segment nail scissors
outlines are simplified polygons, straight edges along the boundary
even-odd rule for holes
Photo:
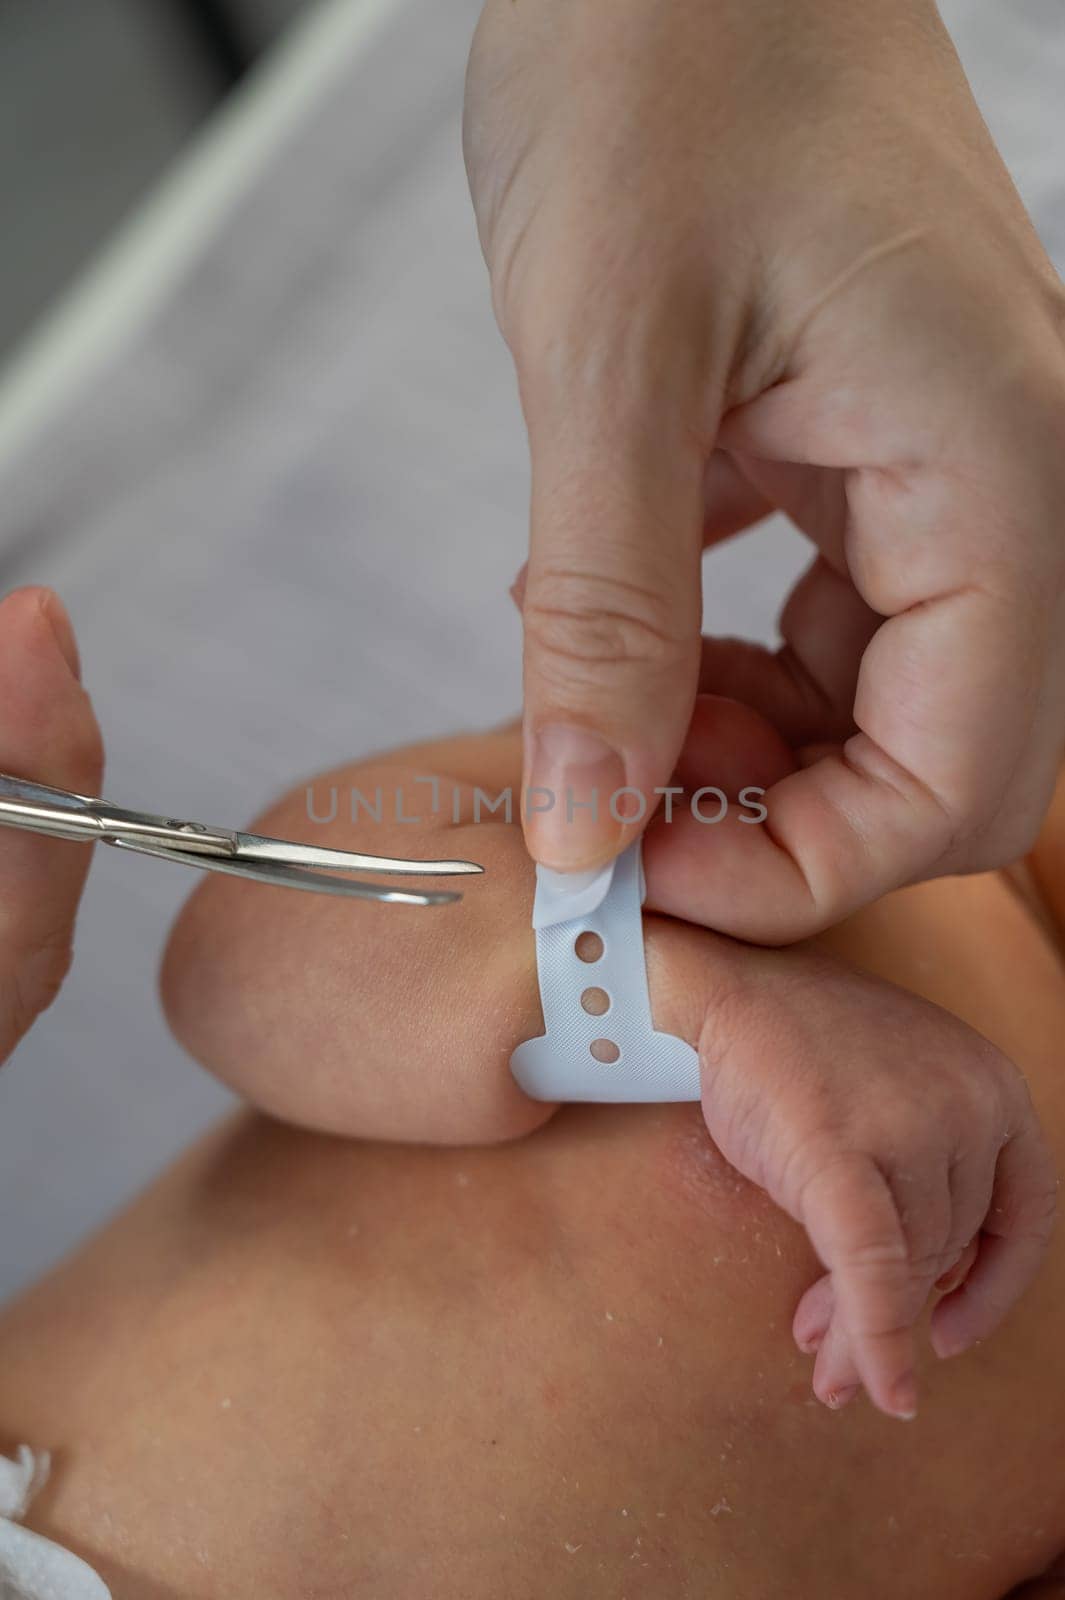
[[[462,860],[416,861],[295,843],[122,808],[98,799],[0,774],[0,824],[68,840],[101,843],[193,867],[244,878],[275,886],[390,903],[425,906],[461,901],[459,892],[396,889],[334,874],[360,871],[413,876],[452,876],[484,873],[482,865]]]

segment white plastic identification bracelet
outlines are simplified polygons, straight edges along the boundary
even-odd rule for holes
[[[560,874],[538,867],[533,919],[545,1034],[520,1043],[510,1058],[511,1070],[522,1090],[540,1100],[598,1103],[696,1101],[700,1099],[699,1055],[686,1041],[654,1029],[647,983],[641,910],[645,892],[639,841],[601,872],[587,875]]]

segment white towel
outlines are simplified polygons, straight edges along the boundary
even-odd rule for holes
[[[47,1452],[35,1452],[23,1444],[18,1449],[14,1460],[0,1455],[0,1600],[111,1600],[109,1589],[84,1561],[51,1541],[19,1525],[37,1491],[47,1482],[51,1462]]]

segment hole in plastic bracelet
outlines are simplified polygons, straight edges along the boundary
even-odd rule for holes
[[[641,909],[645,893],[639,842],[600,873],[573,877],[538,868],[533,920],[545,1034],[521,1043],[511,1055],[511,1070],[522,1089],[533,1099],[594,1102],[646,1102],[697,1101],[700,1097],[698,1053],[685,1041],[654,1029],[647,983]]]

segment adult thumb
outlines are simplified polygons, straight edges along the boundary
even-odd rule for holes
[[[679,397],[649,391],[619,399],[620,384],[609,362],[581,381],[557,387],[546,402],[522,387],[532,458],[531,537],[524,591],[524,772],[522,812],[528,849],[538,862],[564,872],[601,866],[639,834],[669,782],[694,706],[700,657],[703,476],[707,452]]]

